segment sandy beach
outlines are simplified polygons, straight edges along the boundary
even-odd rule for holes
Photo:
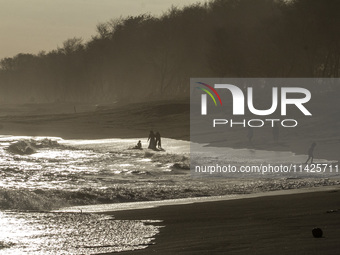
[[[190,101],[188,97],[183,99],[144,102],[127,105],[117,104],[98,105],[90,104],[47,104],[42,106],[37,104],[25,105],[25,107],[0,105],[1,114],[0,118],[0,134],[5,135],[55,136],[67,139],[91,139],[114,138],[124,138],[147,137],[150,130],[159,131],[163,137],[190,141]],[[253,143],[249,144],[246,131],[242,128],[231,129],[219,142],[212,143],[211,146],[219,147],[246,148],[275,151],[288,151],[306,155],[311,142],[316,142],[315,157],[330,160],[340,160],[340,142],[338,109],[325,104],[312,105],[313,118],[305,120],[304,124],[293,130],[281,130],[278,144],[273,142],[271,128],[255,129]],[[74,113],[74,105],[77,109],[77,113]],[[328,100],[321,97],[319,101]]]
[[[162,220],[160,233],[155,236],[155,240],[147,249],[128,252],[124,252],[120,254],[338,254],[340,250],[340,245],[338,241],[340,237],[340,194],[339,185],[335,185],[333,191],[315,192],[224,201],[199,203],[183,205],[162,206],[157,208],[109,212],[118,220]],[[26,113],[22,115],[7,115],[0,118],[2,126],[1,134],[53,136],[69,139],[95,139],[112,137],[125,138],[146,137],[150,129],[159,130],[163,137],[168,137],[180,140],[189,140],[189,105],[187,101],[174,101],[143,103],[133,104],[126,107],[107,107],[103,109],[73,113],[69,111],[56,113],[54,108],[45,114]],[[302,129],[294,133],[288,134],[283,133],[279,144],[274,144],[270,141],[262,140],[268,130],[262,130],[263,134],[258,133],[253,145],[249,145],[243,133],[236,130],[230,133],[224,146],[234,148],[249,148],[278,151],[290,151],[300,154],[304,154],[315,134],[306,132]],[[333,125],[331,131],[324,127],[320,126],[316,157],[331,160],[339,160],[339,150],[338,134]],[[324,238],[314,239],[311,232],[314,227],[320,227],[324,232]],[[310,122],[306,128],[321,124],[315,122]],[[222,146],[217,143],[212,146]]]
[[[241,255],[340,255],[340,14],[340,1],[274,0],[163,0],[153,1],[93,0],[63,1],[62,5],[56,1],[3,1],[0,11],[2,41],[0,48],[0,255],[109,255],[113,254],[208,255],[212,254]]]
[[[181,205],[165,206],[156,208],[114,212],[109,213],[117,219],[153,219],[164,220],[160,225],[164,226],[156,237],[154,244],[143,250],[120,253],[124,254],[323,254],[338,254],[340,250],[339,240],[340,236],[340,193],[339,186],[330,191],[316,192],[275,196],[267,196],[255,198]],[[324,234],[323,238],[314,238],[311,230],[316,227],[322,228]]]

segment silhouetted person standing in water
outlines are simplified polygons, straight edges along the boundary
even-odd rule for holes
[[[312,144],[308,151],[308,158],[305,164],[307,164],[309,160],[310,158],[311,160],[311,164],[313,164],[313,162],[314,154],[313,156],[314,150],[315,146],[316,148],[316,144],[315,142],[313,143]]]
[[[158,149],[161,149],[161,136],[159,132],[157,131],[155,135],[156,139],[156,144]]]
[[[148,141],[150,140],[148,148],[151,149],[155,150],[156,148],[156,144],[155,135],[152,130],[151,132],[150,130],[149,136],[147,141]]]

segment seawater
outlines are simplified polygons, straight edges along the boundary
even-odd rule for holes
[[[115,220],[111,217],[97,214],[77,213],[73,213],[13,212],[0,212],[1,235],[0,238],[0,254],[11,254],[15,255],[22,254],[88,254],[112,252],[119,252],[129,250],[142,249],[153,243],[153,236],[158,233],[158,227],[146,223],[154,223],[158,221],[119,220]]]
[[[337,180],[307,178],[292,180],[283,178],[275,179],[249,179],[211,180],[201,179],[195,180],[191,178],[189,169],[190,159],[190,142],[163,138],[162,144],[166,151],[138,150],[132,148],[141,139],[144,149],[148,146],[145,138],[125,139],[77,140],[65,140],[54,137],[34,137],[0,136],[0,142],[0,254],[86,254],[141,249],[152,243],[160,228],[159,224],[150,225],[143,221],[117,221],[113,217],[81,212],[57,212],[52,210],[68,206],[173,199],[189,197],[252,193],[262,191],[277,190],[337,184]],[[254,163],[271,159],[287,162],[301,160],[289,152],[269,152],[249,150],[236,150],[225,148],[221,154],[227,155],[233,163]],[[35,150],[30,154],[18,154],[9,148],[19,141],[24,141]],[[44,139],[48,143],[41,143]]]

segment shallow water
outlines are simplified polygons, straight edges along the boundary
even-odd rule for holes
[[[189,142],[163,138],[162,143],[166,151],[136,150],[131,148],[140,140],[145,148],[147,144],[146,140],[136,139],[69,140],[49,137],[46,143],[40,146],[43,137],[25,137],[1,136],[0,141],[0,209],[1,234],[0,239],[0,254],[84,254],[139,249],[143,248],[151,242],[159,227],[147,224],[143,221],[117,221],[107,217],[91,214],[79,213],[57,213],[48,211],[67,206],[127,202],[172,199],[191,197],[243,194],[274,190],[280,190],[339,184],[338,179],[318,178],[288,179],[281,176],[276,179],[218,179],[212,180],[191,178],[189,167]],[[230,162],[251,164],[263,161],[288,162],[300,161],[300,157],[288,152],[269,152],[250,150],[236,150],[224,148],[220,155],[215,154],[215,158],[224,155],[228,155]],[[34,153],[27,155],[21,155],[10,150],[8,146],[23,140],[35,149]],[[58,141],[57,145],[50,141]],[[31,210],[38,210],[44,212],[35,212]]]
[[[76,213],[35,213],[13,212],[0,212],[1,235],[0,250],[0,254],[70,254],[88,254],[110,252],[116,252],[128,250],[142,249],[153,242],[153,236],[158,233],[159,227],[144,223],[154,223],[157,221],[115,220],[112,217],[94,214]]]
[[[222,173],[224,172],[216,173],[218,172],[208,173],[196,172],[192,169],[193,176],[198,177],[239,178],[257,179],[258,178],[271,178],[275,179],[286,178],[328,178],[340,176],[340,171],[335,160],[316,159],[312,160],[314,164],[319,164],[320,169],[312,168],[312,166],[304,163],[307,159],[307,155],[297,155],[294,153],[287,151],[270,151],[250,149],[237,149],[221,147],[213,147],[203,144],[191,143],[191,163],[193,167],[198,166],[203,169],[205,168],[201,166],[233,166],[238,170],[242,167],[249,166],[247,167],[254,166],[254,169],[265,167],[265,171],[243,172],[238,171],[234,173],[228,172]],[[267,170],[270,167],[277,167],[275,171],[271,172]],[[332,164],[332,168],[328,167]],[[284,170],[280,171],[284,166]]]
[[[148,179],[169,171],[173,155],[163,152],[157,152],[165,156],[160,161],[156,162],[151,159],[155,153],[151,151],[129,150],[129,146],[133,146],[136,140],[131,140],[111,139],[99,141],[67,141],[56,138],[54,139],[60,143],[60,146],[54,147],[40,148],[37,152],[30,155],[20,155],[11,153],[6,149],[8,145],[20,139],[32,139],[29,137],[2,137],[0,140],[0,166],[1,172],[0,187],[9,188],[50,189],[66,189],[71,190],[90,187],[93,188],[106,188],[125,180],[138,179],[147,177]],[[184,153],[183,156],[188,160],[188,155]],[[40,139],[35,137],[35,141]]]

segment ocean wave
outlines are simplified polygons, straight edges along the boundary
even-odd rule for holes
[[[190,170],[190,159],[188,155],[178,154],[165,153],[161,153],[149,151],[145,152],[144,157],[149,158],[154,162],[156,162],[162,165],[168,165],[170,168],[175,169]]]
[[[320,178],[310,179],[289,179],[278,176],[277,179],[242,179],[234,178],[224,179],[220,178],[200,179],[193,179],[190,174],[190,159],[188,151],[189,143],[170,139],[164,139],[166,151],[138,150],[129,150],[130,145],[137,139],[129,139],[89,140],[69,141],[56,138],[18,137],[5,137],[0,140],[0,151],[1,155],[0,168],[0,209],[45,211],[70,206],[158,200],[236,194],[245,194],[269,191],[331,185],[339,185],[338,179],[325,179]],[[254,159],[237,151],[227,155],[236,163],[246,159]],[[9,153],[16,149],[22,150],[28,146],[37,151],[31,155],[20,155]],[[255,161],[265,157],[266,153],[259,151],[260,155]],[[7,151],[2,150],[8,146]]]
[[[15,245],[15,243],[6,241],[0,241],[0,251],[2,249],[9,248]]]
[[[54,140],[46,138],[42,139],[21,139],[10,144],[6,149],[10,152],[16,154],[25,155],[29,155],[34,153],[40,148],[55,148],[60,146],[58,142]]]
[[[257,180],[231,180],[227,181],[213,180],[192,180],[188,179],[183,182],[174,182],[170,180],[164,181],[144,182],[133,185],[129,183],[117,185],[114,187],[102,189],[86,188],[72,191],[66,190],[36,189],[38,190],[22,189],[0,189],[0,209],[45,211],[71,206],[128,202],[147,201],[154,201],[168,199],[189,198],[193,197],[214,196],[236,194],[246,194],[278,190],[296,189],[303,188],[323,186],[340,185],[340,181],[335,179],[299,179]]]

